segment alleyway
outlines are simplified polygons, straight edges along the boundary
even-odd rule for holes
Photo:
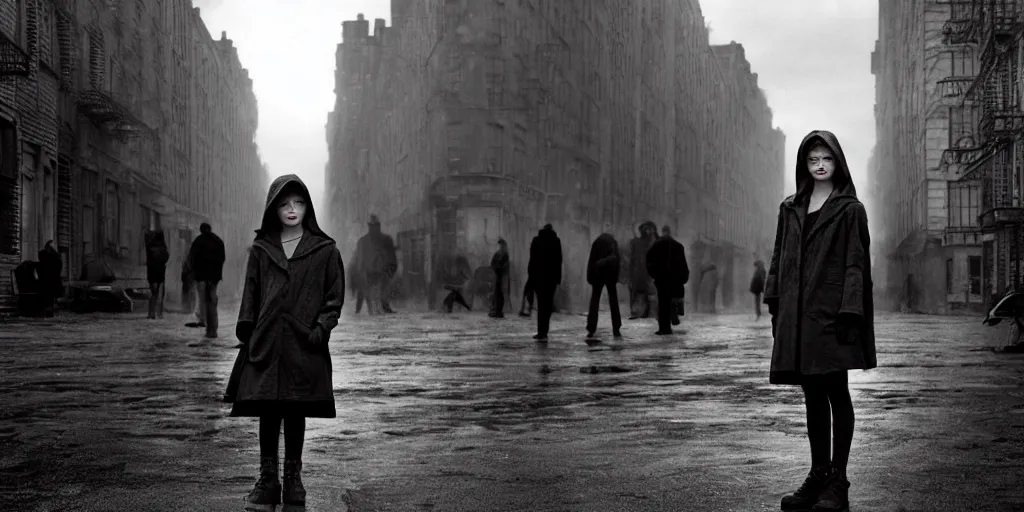
[[[388,511],[740,511],[777,510],[779,498],[803,480],[808,459],[799,389],[767,386],[770,325],[744,316],[686,317],[687,333],[670,340],[655,336],[653,321],[626,322],[624,341],[611,340],[606,316],[600,321],[604,347],[586,347],[582,317],[556,316],[548,348],[530,341],[532,321],[515,317],[495,321],[477,313],[450,316],[403,313],[382,320],[347,315],[332,337],[339,419],[309,421],[305,460],[310,510]],[[224,307],[220,339],[199,347],[187,347],[201,332],[183,327],[183,315],[148,322],[142,314],[115,316],[70,316],[54,321],[0,322],[0,490],[11,510],[240,510],[257,466],[256,421],[226,417],[228,406],[219,401],[233,356],[233,308]],[[1003,339],[975,318],[892,316],[878,320],[879,370],[851,374],[858,417],[850,472],[852,511],[1010,510],[1024,507],[1018,484],[1024,479],[1024,356],[991,353]]]

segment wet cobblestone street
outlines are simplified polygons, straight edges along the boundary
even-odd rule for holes
[[[797,387],[768,386],[770,323],[739,315],[685,317],[685,334],[659,338],[654,320],[625,321],[623,340],[612,340],[606,314],[601,320],[602,345],[589,348],[583,341],[585,318],[556,314],[547,347],[530,340],[535,320],[513,317],[497,321],[479,313],[451,315],[408,313],[373,318],[346,313],[331,338],[338,419],[308,421],[304,480],[311,510],[400,511],[741,511],[778,510],[778,500],[802,481],[809,460],[801,395]],[[256,420],[230,417],[220,398],[234,355],[234,307],[224,306],[219,339],[190,348],[202,332],[185,327],[183,314],[147,321],[143,315],[69,315],[47,320],[11,320],[0,324],[0,392],[0,492],[16,510],[240,510],[258,467]],[[857,421],[850,472],[852,511],[1024,510],[1019,484],[1024,478],[1024,356],[991,352],[1003,339],[1003,329],[983,327],[979,318],[890,315],[877,319],[879,369],[850,373]]]

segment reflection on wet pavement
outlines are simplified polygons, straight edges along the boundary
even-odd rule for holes
[[[338,510],[344,500],[354,510],[652,510],[778,510],[778,499],[799,484],[808,467],[800,389],[767,385],[770,325],[741,315],[685,317],[685,335],[655,337],[653,320],[626,322],[622,341],[599,329],[603,344],[587,347],[582,317],[556,315],[549,344],[533,342],[531,319],[406,313],[380,318],[346,316],[331,337],[338,419],[308,421],[304,476],[312,510]],[[218,401],[234,355],[231,324],[221,326],[221,338],[194,348],[185,346],[202,333],[182,326],[183,316],[154,321],[110,315],[68,316],[55,321],[0,323],[0,392],[0,491],[21,509],[128,510],[237,510],[255,475],[258,454],[255,420],[226,417],[228,406]],[[878,320],[879,370],[850,374],[858,420],[850,472],[854,510],[1004,510],[1022,502],[1015,483],[1024,478],[1024,357],[982,350],[1002,338],[973,318],[890,316]]]

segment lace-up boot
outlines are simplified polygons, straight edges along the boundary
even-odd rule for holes
[[[832,472],[830,466],[821,466],[811,470],[803,483],[794,493],[787,495],[782,498],[781,505],[782,510],[789,511],[793,511],[808,510],[817,503],[819,498],[829,485],[832,477]]]
[[[306,492],[303,486],[300,475],[302,466],[302,462],[298,460],[286,460],[284,461],[283,490],[283,505],[282,512],[304,512]]]
[[[260,457],[260,471],[259,476],[253,488],[247,496],[245,510],[252,512],[274,512],[281,501],[281,486],[278,476],[278,457]]]
[[[840,471],[836,471],[828,486],[823,492],[811,510],[814,512],[848,512],[849,508],[849,499],[848,499],[850,484],[846,477],[845,472]]]

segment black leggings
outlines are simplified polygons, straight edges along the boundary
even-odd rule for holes
[[[821,375],[808,376],[802,386],[805,398],[807,429],[811,452],[812,466],[816,468],[830,464],[843,475],[846,471],[854,432],[855,419],[853,407],[848,385],[848,373],[843,371]],[[832,444],[830,451],[830,440]]]
[[[305,418],[301,417],[283,417],[285,445],[285,460],[301,460],[305,429]],[[282,417],[260,417],[259,432],[259,440],[261,457],[276,457],[278,453],[282,421]]]

